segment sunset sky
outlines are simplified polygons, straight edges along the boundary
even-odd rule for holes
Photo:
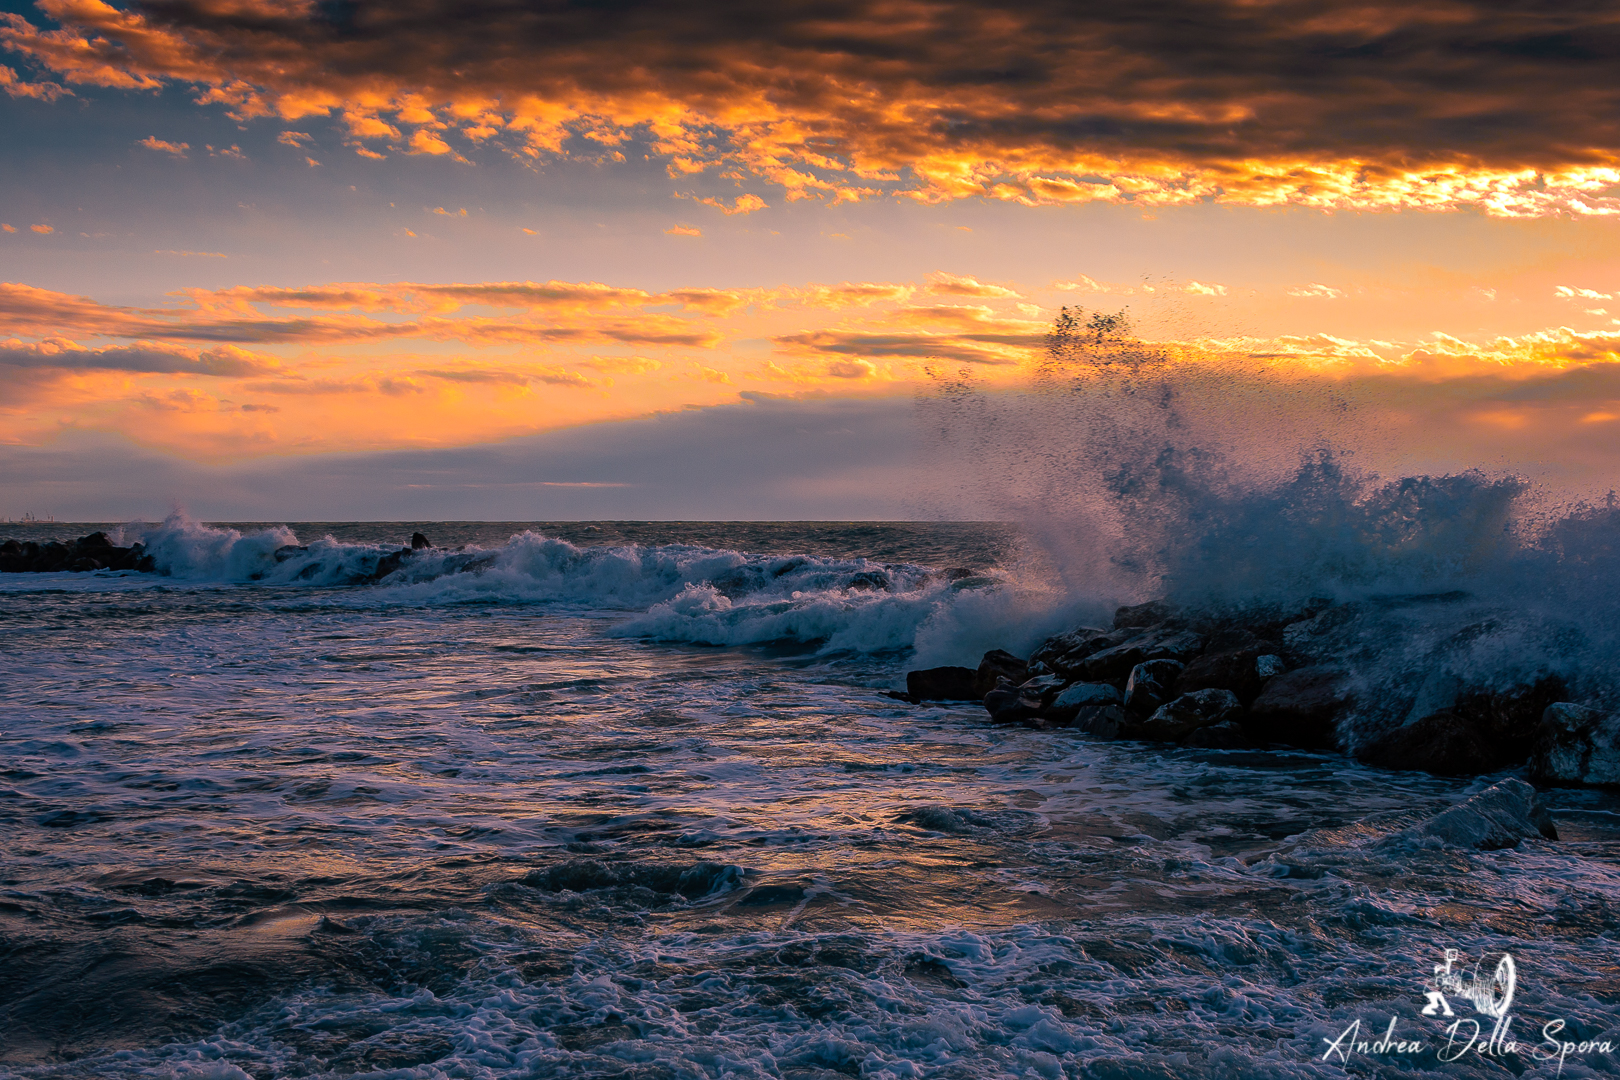
[[[103,520],[187,509],[210,518],[956,517],[985,510],[918,496],[917,406],[947,374],[992,395],[1019,388],[1060,305],[1130,313],[1138,332],[1188,365],[1225,365],[1287,397],[1303,385],[1343,387],[1384,433],[1379,469],[1514,469],[1583,494],[1608,490],[1620,458],[1620,10],[1610,3],[1317,3],[1193,0],[1104,5],[822,0],[771,5],[305,0],[0,1],[0,514]]]

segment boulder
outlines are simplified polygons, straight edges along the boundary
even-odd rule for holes
[[[1185,666],[1176,660],[1163,659],[1139,663],[1132,669],[1125,686],[1123,704],[1128,713],[1141,717],[1149,716],[1160,707],[1175,697],[1170,688]]]
[[[976,673],[973,669],[957,666],[947,666],[906,672],[907,697],[914,702],[929,700],[952,701],[981,701],[984,695],[976,693]]]
[[[1529,775],[1538,784],[1558,786],[1620,786],[1620,717],[1573,703],[1558,702],[1545,709],[1529,758]]]
[[[1113,685],[1105,683],[1077,683],[1062,690],[1044,707],[1043,714],[1050,721],[1060,724],[1072,724],[1081,709],[1108,706],[1119,707],[1122,703],[1122,694]]]
[[[1270,679],[1250,707],[1248,726],[1256,739],[1315,749],[1328,749],[1334,746],[1337,721],[1353,704],[1351,674],[1344,669],[1328,666],[1311,666],[1283,673]]]
[[[1357,757],[1365,763],[1390,770],[1421,770],[1439,775],[1464,776],[1493,771],[1493,756],[1490,746],[1478,726],[1469,718],[1445,709],[1400,727],[1358,750]]]
[[[1003,677],[991,691],[984,696],[983,703],[993,723],[1002,724],[1028,724],[1039,719],[1043,703],[1039,696],[1029,697],[1024,695],[1019,686]]]
[[[1117,609],[1114,616],[1113,625],[1115,629],[1137,629],[1157,626],[1164,623],[1174,615],[1174,609],[1168,604],[1161,600],[1133,606],[1123,606]]]
[[[54,541],[43,544],[32,541],[22,542],[12,539],[0,544],[0,572],[22,573],[89,572],[101,570],[123,570],[152,571],[156,567],[142,545],[137,544],[127,548],[113,545],[106,534],[98,531],[69,543]]]
[[[1537,798],[1535,789],[1524,781],[1510,777],[1425,821],[1390,836],[1381,842],[1381,846],[1436,839],[1451,845],[1488,850],[1512,847],[1524,839],[1536,838],[1557,839],[1557,834],[1550,816]]]
[[[1040,664],[1051,670],[1065,673],[1082,659],[1097,651],[1119,644],[1134,635],[1134,631],[1106,631],[1094,628],[1083,627],[1048,639],[1031,655],[1031,666]]]
[[[1411,721],[1358,750],[1361,760],[1383,768],[1426,771],[1440,775],[1477,775],[1520,764],[1529,757],[1543,715],[1564,688],[1563,682],[1553,675],[1530,684],[1489,691],[1479,690],[1458,694],[1453,705]]]
[[[1233,721],[1242,714],[1242,705],[1231,691],[1219,689],[1207,689],[1180,696],[1156,710],[1148,719],[1138,726],[1135,733],[1143,738],[1155,741],[1180,741],[1197,729]]]
[[[977,669],[975,679],[976,696],[980,699],[997,687],[998,679],[1007,679],[1016,685],[1025,681],[1028,676],[1028,666],[1025,661],[1003,650],[992,650],[984,655]]]
[[[1217,651],[1213,646],[1201,655],[1189,661],[1176,680],[1172,689],[1173,694],[1178,695],[1206,689],[1223,689],[1233,692],[1244,705],[1252,704],[1262,691],[1266,680],[1259,672],[1258,662],[1260,657],[1274,653],[1275,646],[1265,642]]]
[[[410,548],[414,551],[430,548],[433,546],[426,536],[420,532],[414,532],[410,539]]]
[[[1152,630],[1135,636],[1120,644],[1091,654],[1072,666],[1072,672],[1085,681],[1124,682],[1136,665],[1152,660],[1169,659],[1185,662],[1203,650],[1205,638],[1191,631]]]
[[[1114,705],[1094,705],[1080,708],[1068,726],[1097,738],[1110,740],[1120,738],[1124,732],[1127,725],[1126,716],[1122,709]]]

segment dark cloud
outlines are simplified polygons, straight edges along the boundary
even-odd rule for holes
[[[223,377],[240,377],[267,374],[275,366],[268,360],[230,347],[200,352],[148,344],[109,347],[100,349],[62,348],[49,344],[0,343],[0,367],[86,371],[96,370],[164,374],[183,374]]]
[[[0,446],[0,501],[73,521],[160,517],[176,504],[207,520],[363,520],[442,519],[497,520],[639,519],[766,520],[904,518],[916,513],[910,499],[910,401],[789,400],[759,394],[743,404],[696,410],[634,421],[586,426],[494,444],[450,449],[270,458],[224,466],[200,465],[103,435],[72,434],[44,447]]]
[[[0,38],[17,56],[69,82],[136,88],[191,81],[241,115],[300,117],[342,100],[351,133],[411,152],[450,154],[489,142],[522,152],[601,153],[639,126],[681,170],[732,159],[800,194],[848,196],[900,186],[928,199],[980,194],[1035,202],[1120,198],[1426,206],[1478,203],[1502,213],[1532,213],[1592,202],[1612,178],[1599,174],[1511,177],[1515,169],[1554,174],[1615,165],[1620,147],[1620,11],[1609,0],[1548,4],[1511,0],[1321,3],[1310,0],[1145,0],[1129,3],[793,0],[767,5],[730,0],[711,3],[401,0],[314,4],[212,0],[145,0],[122,10],[71,0],[39,0],[59,32],[10,16]]]

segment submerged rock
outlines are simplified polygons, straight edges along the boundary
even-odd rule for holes
[[[906,672],[906,688],[908,698],[914,702],[929,700],[952,701],[981,701],[984,695],[976,692],[976,673],[974,669],[957,666],[947,666]]]
[[[1183,740],[1183,745],[1188,747],[1210,749],[1238,749],[1252,746],[1252,739],[1241,723],[1235,720],[1229,720],[1223,722],[1195,729]]]
[[[1229,691],[1220,689],[1206,689],[1182,695],[1160,707],[1133,732],[1143,738],[1156,741],[1179,741],[1198,729],[1233,721],[1242,714],[1242,706],[1236,696]]]
[[[1558,839],[1550,816],[1538,799],[1534,788],[1524,781],[1510,777],[1423,822],[1394,834],[1382,842],[1387,845],[1433,838],[1452,845],[1490,850],[1514,846],[1523,839],[1535,838]]]
[[[1560,786],[1620,786],[1620,716],[1566,702],[1558,702],[1547,707],[1535,737],[1529,763],[1529,775],[1538,784]]]

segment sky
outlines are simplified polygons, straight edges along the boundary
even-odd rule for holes
[[[186,509],[212,519],[886,518],[996,516],[1005,510],[942,477],[935,403],[966,388],[1006,404],[1029,392],[1058,310],[1128,314],[1132,333],[1203,394],[1208,428],[1233,452],[1346,437],[1381,472],[1508,470],[1587,496],[1609,490],[1620,453],[1620,12],[1611,3],[1320,3],[1178,0],[1112,5],[792,0],[774,5],[319,0],[0,1],[0,515],[107,521]],[[1354,432],[1334,417],[1353,401]]]

